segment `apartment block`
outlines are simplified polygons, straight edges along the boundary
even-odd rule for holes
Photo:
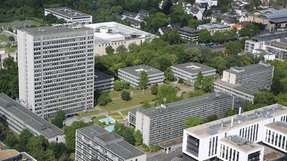
[[[65,142],[64,132],[60,129],[55,126],[44,119],[38,116],[17,102],[11,98],[4,94],[0,94],[0,118],[5,119],[8,124],[9,128],[16,133],[19,134],[24,130],[26,129],[36,136],[43,136],[50,142]]]
[[[269,154],[270,149],[268,147],[272,148],[276,151],[283,153],[283,158],[287,153],[287,107],[277,104],[272,104],[274,105],[267,106],[251,111],[242,113],[240,112],[236,115],[211,122],[190,128],[184,130],[182,149],[186,161],[204,161],[208,160],[235,161],[247,161],[254,160],[258,161],[269,160],[273,160]],[[273,158],[277,156],[273,152]]]
[[[114,77],[105,73],[102,72],[98,70],[95,70],[95,86],[94,84],[95,90],[97,90],[103,92],[105,92],[112,91],[114,87]]]
[[[231,96],[223,94],[217,94],[214,93],[201,96],[188,99],[176,102],[147,109],[139,109],[136,112],[136,118],[132,117],[129,120],[131,125],[135,124],[136,129],[141,130],[143,137],[143,143],[149,145],[153,144],[157,144],[180,137],[181,138],[184,127],[184,123],[187,118],[193,116],[199,116],[205,119],[206,118],[211,115],[217,115],[219,118],[224,116],[228,109],[232,108],[233,104],[233,100]]]
[[[58,18],[58,19],[62,19],[66,21],[68,23],[79,23],[81,24],[92,23],[93,19],[93,17],[92,16],[82,12],[74,10],[70,8],[65,7],[62,7],[58,8],[46,8],[44,11],[44,15],[46,16],[50,14],[51,14]]]
[[[171,69],[175,78],[179,79],[183,79],[184,81],[188,81],[194,83],[196,80],[199,73],[200,73],[205,77],[212,76],[210,77],[215,77],[216,73],[216,69],[202,64],[191,62],[189,63],[179,64],[171,66]]]
[[[157,69],[147,65],[137,65],[133,66],[119,69],[118,74],[119,79],[127,82],[131,85],[135,87],[139,86],[140,79],[142,71],[143,72],[145,72],[147,74],[148,78],[148,85],[158,84],[162,84],[164,80],[164,73],[161,71]]]
[[[46,118],[54,116],[56,112],[60,110],[64,111],[67,115],[76,113],[93,107],[94,87],[94,64],[93,49],[94,38],[92,30],[85,28],[76,28],[60,26],[58,27],[48,27],[30,28],[22,29],[17,31],[18,51],[19,86],[19,96],[20,102],[33,112],[42,117]]]
[[[150,41],[157,37],[156,35],[128,26],[115,22],[104,22],[102,23],[88,24],[84,26],[91,29],[94,31],[95,42],[94,44],[95,52],[95,56],[96,56],[106,55],[106,49],[107,47],[111,47],[115,50],[115,54],[118,47],[122,46],[128,49],[129,45],[133,44],[140,45],[146,41]]]
[[[253,102],[254,98],[254,95],[260,90],[269,89],[271,88],[274,70],[274,68],[272,65],[263,63],[258,63],[260,64],[255,64],[249,65],[242,67],[233,67],[228,70],[223,71],[223,76],[221,80],[217,80],[214,84],[214,91],[217,92],[221,92],[234,96],[239,102],[242,101],[248,101]]]
[[[75,157],[75,161],[89,161],[93,160],[106,161],[146,161],[146,157],[145,153],[139,150],[135,147],[128,143],[129,142],[124,141],[122,137],[113,132],[110,133],[100,126],[93,125],[76,130],[76,144]]]

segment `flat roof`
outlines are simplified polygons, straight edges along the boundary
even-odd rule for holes
[[[86,127],[79,129],[76,130],[79,131],[91,139],[98,141],[105,147],[122,158],[127,159],[133,158],[142,155],[144,155],[144,152],[141,151],[127,142],[123,140],[123,138],[114,132],[112,132],[110,133],[100,126],[93,125],[91,126]]]
[[[46,27],[42,27],[24,28],[19,30],[27,33],[33,36],[43,36],[47,35],[47,36],[51,35],[68,34],[77,34],[77,33],[81,34],[85,32],[90,32],[92,35],[93,31],[90,29],[85,27],[81,27],[65,26],[44,26]]]
[[[236,148],[237,149],[247,153],[253,152],[257,150],[262,150],[263,148],[264,147],[260,145],[255,143],[252,143],[247,140],[246,139],[236,135],[231,135],[233,136],[228,136],[221,139],[222,142],[226,144],[230,145]]]
[[[119,71],[123,71],[130,74],[135,76],[140,77],[141,72],[147,72],[145,73],[149,76],[150,75],[159,74],[163,74],[163,72],[157,69],[147,65],[136,65],[132,66],[123,68],[120,68]]]
[[[205,72],[209,72],[213,71],[216,72],[216,69],[212,67],[210,67],[206,65],[198,63],[192,62],[187,63],[174,65],[172,67],[180,69],[191,74],[198,74],[200,72],[204,73]]]
[[[217,24],[209,23],[207,24],[203,24],[198,26],[198,29],[208,29],[206,30],[213,29],[218,29],[231,28],[227,25],[223,24]]]
[[[155,35],[150,33],[125,25],[115,22],[111,21],[113,22],[105,22],[101,23],[89,24],[83,25],[86,27],[94,30],[94,34],[96,42],[108,42],[114,40],[121,39],[125,39],[144,38],[154,38],[157,36]]]
[[[65,17],[74,18],[80,18],[91,17],[91,15],[75,10],[67,7],[60,7],[58,8],[46,8],[45,10],[52,12],[56,14],[61,15]]]
[[[265,125],[268,127],[275,130],[287,135],[287,123],[283,122],[280,122],[276,121],[278,122],[273,122],[269,124]]]
[[[98,70],[95,70],[95,81],[99,81],[109,79],[115,78],[113,76],[105,73]]]
[[[275,39],[279,39],[287,37],[287,31],[283,31],[285,32],[270,32],[263,34],[258,35],[252,38],[253,41],[259,41],[257,42],[264,41],[270,41]]]
[[[232,98],[232,97],[228,95],[221,93],[212,93],[201,96],[193,97],[191,98],[179,101],[166,104],[167,105],[162,105],[151,108],[145,109],[139,109],[139,111],[150,117],[159,115],[160,114],[167,112],[171,112],[179,110],[183,110],[185,108],[193,108],[193,106],[194,106],[205,103],[214,101],[215,100],[222,98],[230,97],[231,100]]]
[[[253,96],[257,91],[258,89],[255,90],[253,84],[232,84],[221,80],[217,80],[213,83],[216,84],[230,88],[241,92],[246,94],[251,95]]]
[[[10,159],[14,157],[16,157],[21,154],[16,150],[12,149],[7,149],[9,150],[0,150],[0,160],[5,160]]]
[[[264,71],[270,68],[274,68],[273,67],[271,64],[267,64],[260,62],[261,63],[248,65],[241,67],[232,67],[228,70],[226,71],[228,71],[235,74],[250,74],[259,72]]]
[[[272,105],[266,106],[259,109],[254,110],[242,113],[241,115],[235,115],[221,119],[207,123],[201,125],[186,129],[185,130],[190,133],[194,134],[198,137],[203,138],[214,135],[219,133],[223,133],[227,131],[234,129],[232,128],[237,128],[265,120],[279,115],[286,114],[287,114],[287,107],[279,104],[274,104]],[[233,119],[233,124],[232,122]]]
[[[44,119],[38,116],[11,98],[6,95],[2,93],[0,95],[0,109],[9,113],[14,117],[21,121],[25,126],[26,124],[27,130],[30,127],[37,131],[40,134],[49,139],[60,135],[64,135],[63,131],[55,126]]]

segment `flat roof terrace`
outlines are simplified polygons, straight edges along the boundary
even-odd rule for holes
[[[70,8],[64,7],[61,7],[57,8],[49,8],[45,9],[46,11],[56,14],[60,15],[64,17],[71,18],[86,18],[84,17],[88,18],[92,16],[91,15],[75,10]]]

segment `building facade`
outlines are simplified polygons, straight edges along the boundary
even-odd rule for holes
[[[94,84],[95,90],[97,90],[103,92],[105,92],[112,91],[114,87],[114,77],[112,76],[97,70],[95,70],[95,86]]]
[[[94,85],[94,66],[93,47],[94,39],[92,30],[85,28],[57,27],[41,27],[39,28],[31,28],[19,30],[17,34],[18,48],[19,87],[19,98],[21,103],[39,116],[46,118],[54,116],[57,111],[61,110],[68,114],[72,114],[93,107]]]
[[[93,160],[106,161],[146,161],[146,155],[141,151],[136,148],[125,141],[124,141],[122,137],[113,132],[109,133],[103,128],[99,126],[92,125],[87,127],[76,130],[76,140],[75,161],[89,161]]]
[[[64,134],[63,131],[58,128],[54,125],[33,113],[29,110],[11,98],[10,98],[4,94],[0,94],[0,117],[5,120],[8,124],[9,128],[16,133],[19,134],[24,130],[26,129],[36,136],[40,135],[45,137],[49,142],[65,142]]]
[[[184,81],[188,81],[192,83],[194,83],[196,80],[199,73],[200,73],[204,76],[202,77],[215,77],[216,73],[216,69],[202,64],[196,63],[192,63],[193,62],[189,63],[179,64],[171,66],[171,69],[175,78],[178,79],[183,79]]]
[[[137,65],[133,66],[119,69],[118,74],[119,79],[127,82],[131,85],[135,87],[139,86],[140,79],[141,77],[141,73],[144,72],[147,74],[148,80],[147,85],[160,84],[162,84],[164,80],[164,73],[161,71],[150,66],[144,65]]]
[[[214,82],[214,91],[217,92],[221,92],[234,96],[239,101],[248,101],[253,102],[254,98],[254,95],[260,90],[264,90],[264,89],[268,90],[271,88],[274,70],[274,68],[272,65],[263,63],[258,63],[260,64],[255,64],[249,65],[242,67],[233,67],[228,70],[223,71],[223,76],[221,80],[218,80]]]
[[[79,23],[81,24],[92,23],[93,19],[93,17],[92,16],[85,13],[83,13],[79,11],[74,10],[70,8],[65,7],[62,7],[58,8],[48,8],[44,9],[44,15],[46,16],[50,14],[51,14],[58,18],[58,19],[62,19],[66,21],[68,23]]]
[[[149,145],[156,144],[177,138],[181,136],[184,128],[184,123],[187,118],[193,116],[199,116],[205,119],[206,118],[211,115],[216,115],[219,117],[223,117],[227,110],[233,107],[233,101],[232,97],[224,94],[213,94],[215,93],[203,96],[195,97],[189,99],[163,105],[154,108],[144,109],[139,109],[136,113],[135,123],[137,129],[141,131],[143,136],[143,143]],[[129,119],[130,121],[134,119]],[[132,122],[129,124],[134,124]]]
[[[231,160],[236,161],[248,161],[250,160],[263,161],[264,157],[264,150],[266,145],[278,150],[286,154],[287,152],[287,107],[277,104],[275,104],[255,110],[236,115],[215,121],[190,128],[184,130],[183,137],[183,143],[182,150],[187,160],[199,161],[212,160],[218,159],[223,161],[227,161]],[[257,143],[265,143],[263,144],[259,144]]]

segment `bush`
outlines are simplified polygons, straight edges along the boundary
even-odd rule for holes
[[[122,89],[122,82],[120,80],[116,80],[114,83],[114,90],[117,91],[121,91]]]
[[[104,93],[100,95],[97,101],[99,105],[103,106],[109,103],[110,102],[112,102],[112,100],[109,94],[110,93]]]
[[[158,91],[158,85],[152,85],[151,88],[151,94],[153,95],[157,95]]]
[[[121,98],[126,101],[129,101],[131,99],[130,92],[125,90],[121,92]]]

